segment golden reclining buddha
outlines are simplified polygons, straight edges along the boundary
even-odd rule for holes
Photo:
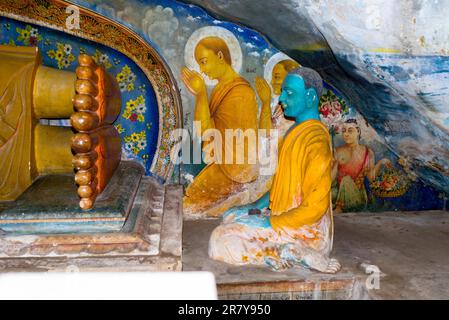
[[[64,174],[76,172],[75,176],[81,209],[91,209],[96,198],[104,189],[111,178],[120,161],[121,155],[120,135],[112,124],[120,114],[121,100],[120,91],[116,80],[101,67],[96,64],[90,56],[79,55],[79,65],[75,73],[42,66],[40,53],[37,48],[0,45],[0,201],[14,201],[30,186],[37,177],[50,174]],[[70,119],[72,127],[43,125],[39,119]]]

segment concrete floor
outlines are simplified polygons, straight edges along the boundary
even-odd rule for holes
[[[211,260],[207,256],[207,247],[209,235],[215,226],[219,224],[220,220],[185,221],[183,239],[183,271],[201,270],[214,272],[218,284],[229,284],[241,282],[312,281],[325,281],[355,279],[359,285],[354,288],[350,298],[393,299],[449,299],[449,212],[409,212],[405,213],[357,214],[341,214],[335,217],[335,238],[333,255],[341,261],[343,269],[336,275],[327,275],[296,268],[280,274],[260,267],[236,267]],[[365,272],[363,264],[377,265],[381,272],[380,289],[367,290],[364,284],[368,276]]]

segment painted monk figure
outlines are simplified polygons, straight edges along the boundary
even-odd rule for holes
[[[301,66],[295,61],[287,59],[279,62],[273,67],[270,86],[266,80],[260,77],[256,77],[256,88],[258,96],[262,103],[262,106],[259,121],[259,125],[260,129],[276,129],[280,130],[280,137],[283,137],[287,131],[294,123],[294,121],[285,118],[281,108],[278,104],[278,98],[272,99],[272,91],[277,98],[281,93],[282,83],[289,72]],[[272,107],[274,107],[274,112],[272,112]]]
[[[314,70],[300,67],[290,72],[283,83],[280,101],[286,116],[295,118],[295,124],[289,131],[283,141],[279,156],[278,165],[271,190],[254,203],[228,210],[223,216],[223,223],[213,231],[209,244],[209,256],[213,259],[237,265],[253,264],[258,265],[267,265],[277,271],[296,265],[328,273],[335,273],[341,268],[338,261],[329,257],[332,248],[333,236],[333,227],[331,197],[331,176],[332,156],[330,136],[327,129],[320,121],[318,109],[319,98],[323,90],[321,77]]]
[[[184,212],[195,214],[203,214],[213,216],[221,215],[227,209],[238,203],[231,204],[219,212],[212,207],[242,190],[244,184],[256,180],[258,173],[257,164],[248,162],[248,155],[257,151],[251,150],[246,138],[244,148],[243,163],[239,164],[235,160],[240,148],[234,148],[234,163],[225,164],[226,153],[224,140],[226,129],[240,129],[244,131],[250,129],[257,135],[258,124],[257,119],[257,105],[254,91],[248,82],[237,74],[232,67],[231,52],[223,39],[216,37],[206,37],[199,42],[195,49],[195,58],[200,67],[201,72],[213,80],[218,80],[218,84],[214,87],[209,100],[204,79],[197,72],[184,68],[182,72],[182,78],[187,88],[196,98],[194,120],[200,122],[202,134],[209,129],[215,129],[219,131],[223,139],[223,148],[222,161],[213,161],[197,175],[187,189],[184,199]]]

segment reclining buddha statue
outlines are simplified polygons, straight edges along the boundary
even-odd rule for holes
[[[0,201],[15,201],[39,176],[53,174],[69,174],[76,170],[75,178],[81,209],[91,209],[97,196],[103,191],[118,165],[121,157],[121,147],[120,136],[112,124],[120,114],[121,100],[120,91],[115,79],[93,61],[89,55],[79,55],[79,67],[73,72],[58,70],[42,65],[39,50],[33,47],[0,46]],[[71,127],[44,125],[42,119],[70,119]]]

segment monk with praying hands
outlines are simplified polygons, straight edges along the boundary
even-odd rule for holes
[[[214,129],[224,140],[227,129],[247,131],[252,131],[256,137],[258,128],[256,95],[250,84],[232,68],[231,53],[225,41],[217,37],[206,37],[199,42],[195,49],[195,58],[202,73],[212,80],[219,81],[208,98],[205,82],[200,74],[187,68],[182,69],[182,78],[185,85],[191,94],[195,96],[195,105],[194,120],[200,122],[202,134],[209,129]],[[221,150],[213,150],[214,154],[208,153],[208,165],[199,173],[188,187],[183,202],[184,212],[191,214],[203,214],[207,216],[219,216],[227,209],[238,203],[227,206],[224,210],[213,208],[218,204],[242,191],[246,183],[254,181],[259,174],[256,162],[250,161],[250,157],[257,153],[257,143],[250,143],[245,139],[240,140],[236,139],[236,143],[231,145],[224,142],[220,145]],[[203,143],[203,151],[207,152],[210,143]],[[232,161],[225,163],[229,154]],[[240,164],[237,160],[238,158],[244,159]]]

